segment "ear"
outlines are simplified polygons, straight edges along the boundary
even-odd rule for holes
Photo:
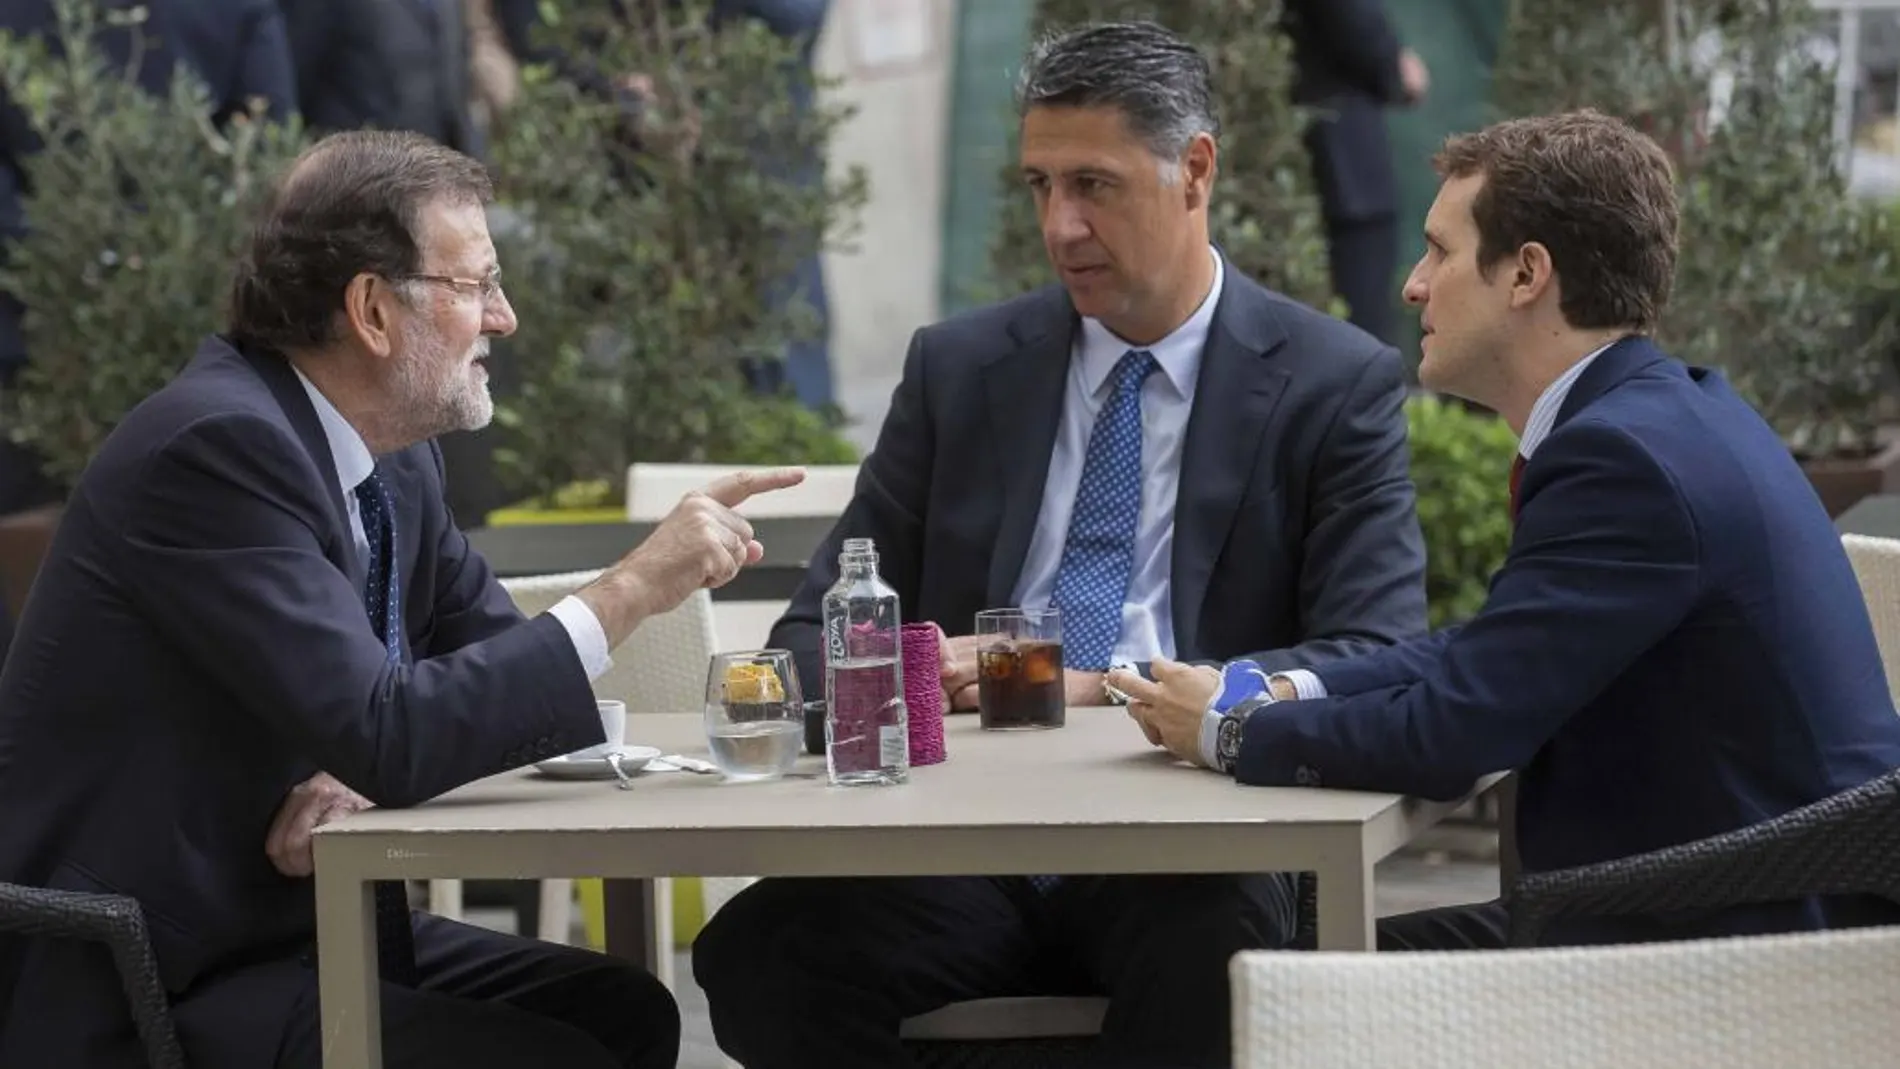
[[[343,312],[348,332],[378,359],[388,358],[393,350],[394,317],[395,307],[401,300],[393,285],[379,276],[368,273],[358,273],[347,285],[344,293]]]
[[[1511,303],[1513,308],[1527,308],[1557,290],[1558,285],[1553,262],[1547,247],[1538,242],[1530,242],[1520,247],[1516,256],[1506,262],[1512,272],[1511,285]]]
[[[1191,210],[1204,208],[1209,202],[1218,164],[1218,147],[1212,136],[1204,132],[1195,135],[1186,148],[1182,160],[1182,170],[1187,206]]]

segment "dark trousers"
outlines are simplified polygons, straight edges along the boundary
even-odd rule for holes
[[[1396,217],[1389,216],[1364,219],[1334,220],[1327,222],[1330,274],[1334,290],[1348,305],[1349,321],[1389,345],[1395,344],[1399,284],[1395,281],[1398,262],[1398,225]]]
[[[492,932],[423,914],[415,915],[417,964],[422,979],[417,989],[382,983],[381,999],[384,1063],[389,1069],[469,1069],[476,1066],[551,1067],[567,1069],[671,1069],[676,1064],[680,1034],[679,1013],[670,993],[652,976],[634,964],[585,950]],[[319,1069],[322,1064],[316,974],[311,971],[309,990],[291,1018],[276,1064],[280,1069]]]
[[[1508,915],[1500,900],[1432,909],[1385,918],[1377,924],[1377,948],[1381,951],[1474,950],[1504,949],[1508,942]]]
[[[1294,931],[1296,906],[1290,876],[1086,876],[1066,878],[1043,897],[1023,878],[769,879],[754,885],[720,909],[694,944],[693,970],[708,999],[713,1029],[721,1050],[751,1069],[813,1066],[894,1069],[911,1064],[898,1039],[900,1021],[956,1001],[988,997],[1061,994],[1106,994],[1111,1001],[1100,1042],[1101,1064],[1218,1068],[1230,1064],[1231,1035],[1228,960],[1239,950],[1284,947]]]

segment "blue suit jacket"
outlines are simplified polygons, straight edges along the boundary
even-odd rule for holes
[[[1846,789],[1900,764],[1900,729],[1863,599],[1834,527],[1784,444],[1716,373],[1684,367],[1641,338],[1605,350],[1574,384],[1552,432],[1525,467],[1516,535],[1482,612],[1459,629],[1317,670],[1332,698],[1268,705],[1247,722],[1236,776],[1248,784],[1285,785],[1314,774],[1324,786],[1452,798],[1492,771],[1519,770],[1518,845],[1526,872],[1614,859],[1748,825]],[[1551,931],[1551,941],[1622,940],[1817,927],[1829,918],[1810,903],[1731,911],[1717,916],[1589,923]]]
[[[1229,263],[1203,355],[1182,453],[1168,596],[1179,657],[1230,659],[1250,653],[1275,670],[1323,663],[1413,637],[1425,632],[1424,557],[1408,470],[1402,367],[1396,353],[1359,329],[1260,287]],[[901,596],[905,620],[938,622],[952,636],[970,632],[977,610],[1008,605],[1038,520],[1080,318],[1062,286],[1053,285],[918,331],[875,448],[863,464],[853,500],[811,560],[806,578],[769,640],[796,653],[807,694],[823,694],[818,643],[822,595],[836,581],[839,546],[846,537],[875,538],[883,576]]]
[[[264,855],[265,834],[288,789],[322,769],[382,806],[411,805],[471,780],[603,740],[592,691],[571,640],[552,616],[525,621],[451,520],[443,501],[440,453],[428,442],[379,459],[396,500],[406,663],[392,668],[366,614],[358,561],[333,460],[310,401],[284,359],[209,340],[182,374],[125,418],[80,481],[33,589],[0,685],[0,882],[129,895],[140,901],[193,1067],[270,1066],[293,1000],[315,980],[305,960],[314,936],[312,881],[282,877]],[[95,946],[0,938],[0,1066],[142,1065],[110,961]]]

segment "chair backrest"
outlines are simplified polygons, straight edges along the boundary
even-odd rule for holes
[[[1891,692],[1900,696],[1900,540],[1851,534],[1842,535],[1842,542],[1856,574],[1871,618]]]
[[[806,479],[800,485],[750,499],[739,507],[740,514],[750,518],[819,517],[840,517],[854,494],[859,465],[845,465],[813,465],[806,468]],[[718,477],[746,468],[736,465],[634,463],[629,469],[627,499],[629,522],[653,522],[667,515],[686,493],[701,488]]]
[[[1475,1066],[1535,1065],[1543,1069],[1672,1069],[1683,1066],[1765,1069],[1824,1064],[1834,1069],[1864,1069],[1894,1065],[1900,1046],[1900,1001],[1892,978],[1900,974],[1900,927],[1806,934],[1586,948],[1422,953],[1242,953],[1231,962],[1236,1069],[1342,1069],[1395,1064],[1417,1069],[1468,1069]]]
[[[625,701],[629,714],[665,712],[700,712],[704,705],[707,672],[712,654],[719,649],[709,592],[700,589],[674,610],[645,620],[613,655],[614,666],[593,684],[597,697]],[[599,570],[507,579],[501,581],[525,616],[537,615],[599,576]]]

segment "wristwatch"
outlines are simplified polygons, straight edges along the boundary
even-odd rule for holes
[[[1269,690],[1262,690],[1224,711],[1217,729],[1215,755],[1221,772],[1230,774],[1239,756],[1246,721],[1253,712],[1278,701]]]

